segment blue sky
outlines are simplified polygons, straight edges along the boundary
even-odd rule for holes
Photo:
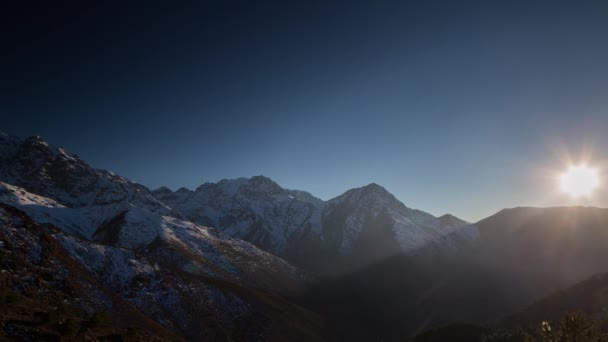
[[[415,2],[377,1],[237,2],[208,1],[172,8],[150,5],[144,8],[107,5],[28,9],[7,25],[15,32],[5,43],[7,54],[3,56],[4,90],[0,104],[0,130],[19,136],[41,135],[52,143],[73,151],[96,167],[109,169],[153,188],[161,186],[194,188],[203,182],[264,174],[286,187],[306,190],[324,199],[372,182],[381,184],[409,206],[437,214],[450,213],[475,221],[506,207],[525,205],[608,205],[604,189],[578,203],[556,192],[555,171],[565,168],[566,155],[577,161],[592,152],[590,163],[601,168],[608,158],[608,119],[606,93],[608,89],[608,5],[604,2],[459,2],[447,1]]]

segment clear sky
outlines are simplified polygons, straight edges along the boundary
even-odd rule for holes
[[[381,184],[409,206],[437,214],[450,213],[474,221],[509,206],[576,204],[556,191],[554,171],[564,169],[566,155],[576,161],[590,155],[589,163],[601,167],[608,162],[608,1],[481,1],[477,2],[455,1],[217,1],[156,5],[150,0],[140,6],[108,5],[61,5],[50,1],[46,8],[16,8],[4,10],[0,120],[0,131],[23,137],[39,134],[52,143],[72,151],[96,167],[109,169],[150,187],[194,188],[203,182],[263,174],[287,188],[301,189],[327,200],[351,188],[374,182]],[[608,206],[608,197],[604,188],[579,203]]]

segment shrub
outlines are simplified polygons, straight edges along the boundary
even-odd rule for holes
[[[541,326],[541,336],[543,342],[608,342],[608,336],[599,331],[594,321],[590,320],[584,315],[581,313],[572,313],[566,315],[560,322],[558,329],[553,329],[549,322],[543,322]]]
[[[560,323],[553,325],[549,322],[545,321],[541,323],[537,332],[531,335],[522,331],[514,330],[502,332],[497,332],[484,336],[482,342],[608,342],[608,335],[601,332],[596,323],[580,313],[570,313],[563,317]]]

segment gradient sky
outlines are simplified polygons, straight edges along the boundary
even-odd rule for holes
[[[586,156],[591,164],[602,168],[608,159],[608,2],[458,1],[275,1],[238,1],[224,0],[175,5],[117,5],[49,4],[44,8],[4,8],[0,122],[0,131],[22,137],[38,135],[81,156],[96,167],[109,169],[152,188],[161,186],[194,188],[203,182],[263,174],[287,188],[303,189],[326,200],[351,188],[375,182],[384,186],[407,205],[439,215],[448,212],[469,220],[478,220],[507,206],[577,204],[556,190],[555,172],[565,168],[568,155],[575,162]],[[605,188],[580,204],[608,206]]]

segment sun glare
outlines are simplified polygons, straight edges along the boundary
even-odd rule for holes
[[[575,197],[590,196],[595,189],[599,184],[599,178],[597,170],[596,170],[585,165],[581,165],[577,166],[572,166],[560,176],[560,185],[561,191]]]

